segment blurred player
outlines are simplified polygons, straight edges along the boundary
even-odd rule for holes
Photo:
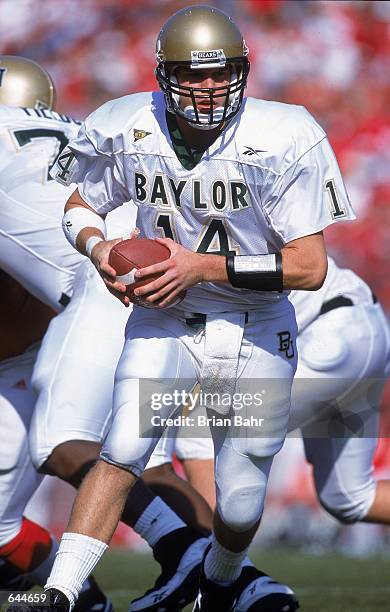
[[[292,393],[292,408],[289,429],[301,428],[307,461],[313,465],[313,475],[319,500],[325,509],[342,522],[347,523],[362,521],[390,524],[390,482],[386,480],[377,482],[374,477],[373,460],[379,434],[379,403],[390,369],[390,341],[389,324],[380,305],[365,282],[350,270],[338,268],[333,260],[329,259],[327,278],[322,288],[314,293],[292,292],[290,299],[296,311],[299,330],[299,362]]]
[[[123,329],[127,318],[124,307],[108,293],[90,262],[71,248],[64,238],[60,225],[64,202],[70,191],[49,178],[48,171],[58,151],[78,130],[78,123],[50,109],[54,99],[54,87],[48,74],[32,61],[22,58],[3,56],[0,62],[2,77],[0,92],[1,102],[9,104],[0,106],[0,193],[2,208],[0,219],[1,268],[10,273],[1,272],[1,290],[8,300],[3,300],[1,371],[1,394],[0,555],[23,573],[28,573],[32,582],[44,584],[57,547],[47,532],[22,516],[26,505],[42,478],[35,470],[56,475],[76,486],[97,457],[110,414],[114,371],[122,346]],[[196,585],[196,568],[207,540],[190,528],[140,481],[124,513],[124,519],[150,543],[165,572],[159,583],[164,586],[180,569],[181,581],[170,586],[166,596],[184,598],[177,591],[185,585],[189,599]],[[87,579],[78,609],[86,610],[93,606],[109,609],[110,604],[91,581]],[[53,321],[43,341],[34,376],[38,399],[32,428],[31,455],[28,451],[27,437],[35,401],[30,380],[40,341],[50,320],[61,308],[62,312]],[[125,221],[112,218],[111,231],[122,232],[131,225],[131,211],[124,208]],[[198,508],[208,506],[202,500],[181,483],[188,499]],[[180,530],[180,538],[174,537],[175,530]],[[158,456],[150,465],[158,465]]]
[[[304,109],[270,102],[242,98],[249,70],[246,46],[238,29],[225,14],[208,6],[193,6],[176,13],[161,29],[157,44],[157,77],[163,93],[136,94],[105,104],[87,119],[78,137],[59,158],[55,176],[62,183],[78,182],[79,188],[67,203],[63,226],[71,243],[91,258],[109,288],[126,304],[125,290],[107,261],[112,242],[105,240],[104,215],[132,198],[138,206],[137,224],[143,236],[152,237],[161,230],[167,238],[159,240],[171,249],[171,259],[135,273],[137,279],[156,272],[162,276],[135,291],[140,301],[157,309],[134,307],[126,329],[126,340],[116,374],[112,425],[102,447],[101,459],[83,481],[47,585],[51,595],[73,608],[85,570],[91,568],[106,549],[119,518],[128,491],[142,473],[162,431],[162,427],[145,438],[138,436],[140,380],[164,380],[163,391],[173,393],[180,387],[189,392],[198,381],[208,394],[252,390],[259,376],[268,402],[261,410],[268,435],[256,439],[254,429],[244,427],[239,438],[234,428],[213,428],[216,439],[217,508],[211,545],[205,554],[195,611],[234,610],[241,567],[261,517],[267,480],[273,456],[281,448],[288,425],[291,385],[296,366],[295,321],[285,289],[316,289],[322,285],[328,264],[321,231],[335,220],[354,218],[334,155],[323,131]],[[221,416],[229,416],[231,407],[218,404],[212,407]],[[179,305],[164,312],[184,290],[188,293]],[[174,414],[172,406],[159,411],[163,418]]]
[[[58,216],[68,191],[59,189],[48,173],[57,155],[78,131],[78,123],[69,118],[51,111],[55,96],[54,86],[48,74],[34,62],[15,57],[1,56],[0,61],[0,195],[1,205],[0,228],[0,282],[2,297],[0,376],[1,395],[0,428],[1,447],[0,464],[0,556],[20,572],[28,574],[30,581],[43,585],[58,546],[46,530],[23,516],[25,505],[43,478],[33,468],[28,449],[27,435],[35,400],[31,385],[31,374],[41,340],[51,319],[70,299],[75,271],[83,258],[69,248],[58,227]],[[85,590],[90,592],[81,598],[80,609],[104,602],[102,610],[110,605],[92,583],[87,581]],[[2,587],[9,588],[9,583],[1,582]],[[23,108],[11,108],[14,104]]]

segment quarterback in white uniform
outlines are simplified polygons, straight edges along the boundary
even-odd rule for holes
[[[170,248],[171,259],[136,272],[136,279],[158,271],[162,276],[135,291],[140,303],[156,309],[135,306],[127,324],[125,345],[116,372],[112,425],[102,447],[101,459],[83,481],[46,587],[72,610],[85,572],[91,569],[106,549],[119,518],[128,490],[142,473],[164,428],[147,423],[151,392],[174,395],[178,390],[190,391],[198,381],[214,402],[206,406],[213,411],[218,426],[212,428],[215,439],[217,503],[211,544],[205,555],[195,611],[233,610],[237,597],[236,585],[246,553],[261,518],[267,480],[273,456],[281,448],[288,426],[291,386],[296,367],[296,324],[293,309],[287,298],[289,288],[315,290],[323,284],[327,266],[322,230],[337,220],[354,218],[333,152],[322,129],[304,109],[272,102],[242,98],[249,69],[246,46],[236,25],[223,12],[207,6],[192,6],[173,15],[161,29],[157,44],[157,78],[164,93],[136,94],[105,104],[87,119],[76,140],[61,154],[53,174],[61,183],[78,182],[78,188],[65,207],[64,230],[71,244],[90,256],[108,287],[126,305],[125,286],[115,279],[115,271],[107,262],[112,242],[106,240],[103,216],[132,198],[138,207],[137,223],[143,237],[167,236],[158,240]],[[231,423],[231,405],[221,402],[222,393],[231,399],[235,391],[255,393],[259,388],[265,398],[257,415],[265,424],[261,433],[254,425],[237,430]],[[171,403],[160,408],[161,419],[174,415],[179,407]],[[177,298],[185,291],[187,296],[177,305]],[[204,334],[195,328],[204,323]]]
[[[52,80],[36,62],[13,56],[0,56],[1,75],[0,100],[9,104],[0,106],[0,151],[2,212],[0,216],[1,264],[0,282],[4,295],[0,365],[0,448],[0,556],[24,573],[28,573],[30,582],[45,583],[57,546],[46,531],[23,516],[25,506],[42,479],[41,473],[51,473],[76,486],[97,456],[110,416],[115,368],[121,351],[127,312],[120,303],[109,294],[92,264],[69,245],[60,229],[63,207],[70,191],[51,179],[48,173],[59,143],[65,144],[79,129],[78,123],[50,109],[54,99]],[[138,490],[133,490],[122,519],[149,541],[163,566],[167,558],[163,549],[165,537],[180,529],[179,546],[168,545],[171,565],[177,556],[178,566],[184,557],[185,568],[180,567],[183,585],[189,590],[189,574],[199,563],[199,558],[207,543],[206,538],[188,527],[166,504],[140,481]],[[85,612],[91,608],[108,611],[111,606],[91,578],[85,584],[76,608]],[[108,232],[121,236],[132,228],[132,213],[129,205],[110,217]],[[179,596],[172,587],[168,594],[173,605],[172,597]],[[150,462],[154,466],[159,464],[158,457]],[[196,589],[196,580],[194,575],[190,581]],[[27,446],[30,429],[30,452]],[[53,322],[45,334],[50,318]]]

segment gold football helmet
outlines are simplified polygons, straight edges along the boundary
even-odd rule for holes
[[[0,104],[12,106],[20,106],[34,108],[53,108],[55,101],[55,89],[53,81],[47,72],[36,62],[23,57],[15,56],[0,55]]]
[[[157,40],[156,53],[157,67],[155,72],[158,83],[165,96],[167,110],[182,117],[192,126],[202,129],[211,129],[222,125],[236,115],[241,105],[249,71],[248,50],[240,31],[230,17],[218,9],[203,4],[185,8],[173,14],[162,27]],[[227,86],[206,88],[179,86],[175,73],[181,67],[195,71],[201,69],[229,69],[230,81]],[[199,110],[197,103],[207,100],[210,111],[206,113]],[[191,100],[191,104],[183,109],[180,105],[180,96]]]

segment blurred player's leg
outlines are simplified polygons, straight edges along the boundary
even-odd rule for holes
[[[0,556],[8,561],[23,574],[29,573],[33,582],[43,585],[55,555],[56,545],[47,531],[23,516],[28,500],[38,487],[43,477],[34,470],[29,453],[27,434],[35,399],[29,383],[33,364],[36,357],[37,347],[33,347],[21,356],[1,361],[0,366],[0,534]]]
[[[348,523],[364,520],[390,523],[390,488],[387,480],[378,485],[374,477],[373,458],[379,433],[379,403],[385,380],[385,372],[389,362],[390,345],[387,321],[379,304],[369,304],[335,309],[319,317],[302,335],[301,340],[303,351],[293,389],[293,406],[298,405],[300,415],[306,414],[306,424],[302,429],[307,459],[312,464],[317,493],[323,506],[340,521]],[[314,369],[310,356],[310,347],[321,346],[328,347],[328,353],[312,355],[316,365]],[[332,347],[339,352],[339,359],[330,359],[329,354]],[[301,378],[311,378],[307,385],[302,384]],[[321,358],[326,367],[321,371],[320,366]],[[316,410],[320,418],[315,419]],[[355,350],[358,342],[359,350]],[[311,408],[311,416],[307,409]]]
[[[184,521],[188,525],[200,530],[206,535],[210,534],[212,527],[212,509],[205,498],[190,479],[187,481],[177,475],[172,464],[173,453],[178,442],[173,428],[168,428],[158,443],[143,475],[143,480],[155,493],[164,499],[168,504]],[[211,475],[204,469],[203,474],[207,479],[211,476],[213,489],[215,488],[212,468]],[[213,457],[212,442],[210,438],[211,452]]]
[[[175,446],[175,452],[182,465],[187,478],[191,484],[207,502],[210,508],[214,510],[216,505],[215,490],[214,465],[214,447],[210,432],[205,432],[203,438],[197,438],[189,437],[189,431],[182,428],[178,433]]]
[[[14,571],[8,566],[1,568],[0,586],[9,590],[18,590],[36,585],[44,586],[59,545],[46,529],[23,516],[26,505],[44,477],[37,473],[31,461],[28,444],[28,431],[36,397],[30,387],[30,378],[38,347],[34,346],[21,355],[1,362],[0,367],[0,549],[0,557],[10,564]],[[92,577],[85,581],[77,610],[84,612],[93,608],[93,606],[103,604],[108,611],[111,605],[105,597]]]

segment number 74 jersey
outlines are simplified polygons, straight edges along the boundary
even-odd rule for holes
[[[49,110],[11,107],[0,105],[0,268],[9,274],[37,298],[58,311],[66,305],[71,295],[74,276],[77,268],[83,258],[69,245],[62,232],[61,223],[65,203],[75,186],[64,188],[51,178],[50,171],[58,154],[62,152],[70,139],[76,137],[80,124],[69,117]]]
[[[210,147],[202,154],[190,149],[182,140],[173,118],[166,114],[163,93],[134,94],[106,103],[86,119],[77,138],[60,154],[53,176],[65,185],[75,181],[84,200],[100,214],[105,214],[131,199],[138,208],[137,225],[145,237],[170,237],[190,250],[204,253],[245,255],[274,253],[292,240],[318,232],[336,221],[355,218],[353,213],[334,154],[323,130],[303,107],[249,98],[245,100],[241,111],[225,128]],[[217,312],[256,309],[265,302],[283,300],[287,295],[271,292],[257,292],[234,288],[227,284],[201,283],[189,290],[182,309],[197,312]]]

